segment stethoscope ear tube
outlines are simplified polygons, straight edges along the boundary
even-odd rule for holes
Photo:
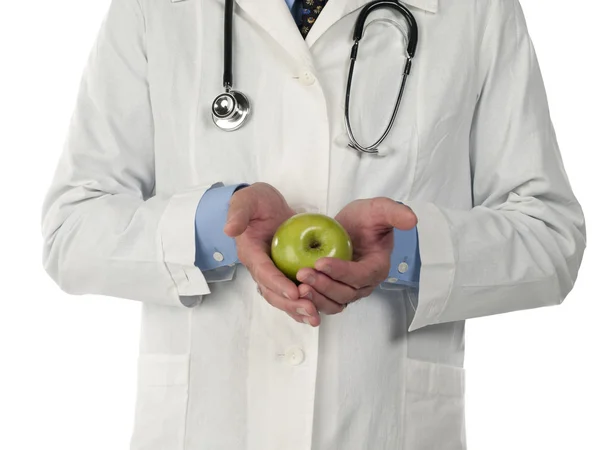
[[[396,1],[390,0],[375,0],[364,6],[359,15],[356,22],[353,36],[354,42],[351,50],[350,61],[345,100],[345,126],[350,142],[348,146],[365,154],[379,154],[378,146],[384,141],[392,129],[398,113],[405,88],[407,79],[412,67],[412,60],[416,52],[418,40],[418,28],[416,20],[412,14],[407,8]],[[407,58],[404,70],[401,85],[396,100],[391,118],[383,134],[374,144],[367,146],[360,145],[354,135],[350,121],[350,101],[353,76],[358,53],[360,40],[362,39],[364,33],[366,21],[370,13],[377,9],[386,7],[393,9],[401,13],[407,22],[409,28],[407,50]]]
[[[409,59],[412,59],[415,55],[418,42],[418,27],[414,15],[403,5],[397,1],[393,0],[375,0],[365,5],[361,11],[355,25],[353,38],[355,42],[359,42],[363,37],[366,21],[370,13],[381,8],[391,8],[396,10],[403,15],[407,22],[409,29],[409,34],[407,48],[407,52]]]

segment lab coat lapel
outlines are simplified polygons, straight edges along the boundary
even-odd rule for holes
[[[312,65],[311,60],[311,55],[308,46],[302,37],[292,16],[284,0],[238,0],[239,7],[258,25],[263,29],[288,53],[293,57],[301,61],[303,65]]]
[[[311,29],[306,39],[306,43],[310,48],[318,38],[322,35],[335,23],[345,16],[363,7],[372,0],[329,0],[322,12]],[[439,0],[403,0],[400,3],[431,13],[436,13],[438,10],[438,4]],[[283,4],[284,0],[278,0]]]

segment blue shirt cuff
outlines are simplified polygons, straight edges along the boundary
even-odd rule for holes
[[[391,257],[391,269],[385,282],[388,283],[418,288],[420,275],[421,263],[419,248],[418,233],[417,227],[410,230],[404,230],[394,229],[394,248]]]
[[[198,205],[195,218],[196,238],[196,250],[195,265],[202,271],[208,271],[226,266],[232,266],[239,262],[237,256],[237,251],[234,239],[226,235],[223,231],[226,221],[231,197],[235,191],[248,185],[242,184],[225,186],[221,183],[216,183],[203,196]]]

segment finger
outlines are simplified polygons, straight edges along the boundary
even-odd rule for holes
[[[299,287],[299,291],[302,298],[306,298],[310,299],[315,306],[318,311],[328,315],[332,315],[341,313],[344,309],[346,305],[338,303],[316,291],[313,287],[302,283]]]
[[[411,208],[403,204],[398,203],[390,199],[387,199],[388,201],[382,203],[384,216],[388,224],[393,227],[400,230],[411,230],[417,225],[418,219]]]
[[[344,284],[332,279],[324,273],[308,268],[304,268],[299,271],[297,275],[298,280],[313,287],[316,291],[329,299],[340,304],[344,304],[352,301],[356,294],[356,289],[346,284]]]
[[[367,297],[371,295],[375,288],[371,287],[367,287],[365,288],[357,289],[355,299],[351,302],[353,303],[359,300]]]
[[[308,319],[306,319],[307,322],[304,322],[303,317],[303,316],[286,313],[288,316],[294,320],[299,323],[306,323],[308,322]]]
[[[287,313],[289,317],[299,323],[309,325],[314,327],[319,325],[311,323],[311,318],[296,314],[297,315]]]
[[[374,254],[366,257],[358,261],[346,261],[336,258],[321,258],[315,264],[316,270],[325,274],[331,279],[349,286],[355,289],[359,289],[369,287],[375,287],[383,281],[389,272],[389,261],[381,256]]]
[[[252,217],[256,203],[256,198],[251,189],[246,188],[237,192],[231,197],[229,205],[227,220],[223,230],[225,234],[231,237],[236,237],[242,234],[246,229]]]
[[[301,317],[303,323],[308,323],[303,320],[307,319],[309,324],[313,326],[318,326],[320,323],[320,316],[315,306],[311,301],[307,299],[289,300],[273,291],[267,287],[259,284],[260,294],[269,304],[293,317]]]
[[[280,271],[276,267],[271,259],[263,249],[256,248],[249,251],[242,256],[240,258],[251,274],[254,279],[259,285],[264,286],[277,293],[281,296],[290,300],[296,300],[299,296],[297,286]]]

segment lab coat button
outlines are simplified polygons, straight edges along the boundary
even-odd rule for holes
[[[408,264],[405,262],[403,262],[399,264],[398,268],[398,272],[403,274],[407,272],[409,268]]]
[[[305,70],[301,72],[299,76],[299,80],[303,85],[308,86],[309,86],[315,83],[316,79],[313,73],[308,70]]]
[[[297,347],[290,347],[285,353],[285,360],[288,364],[293,366],[297,366],[303,363],[305,358],[304,352],[301,348]]]
[[[222,262],[224,259],[224,258],[223,254],[219,252],[215,252],[214,254],[213,252],[213,259],[218,262]]]

